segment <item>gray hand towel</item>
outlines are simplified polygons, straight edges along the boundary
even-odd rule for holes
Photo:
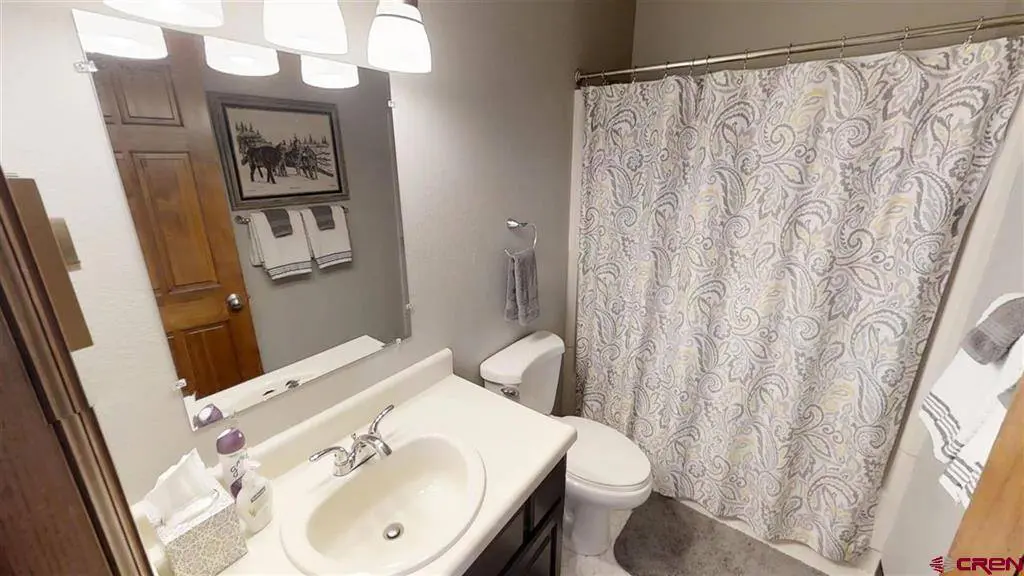
[[[285,237],[291,235],[293,231],[288,211],[284,209],[268,209],[262,211],[266,218],[270,226],[272,234],[276,238]]]
[[[984,320],[968,333],[962,345],[963,350],[973,359],[981,364],[988,364],[999,360],[1005,356],[1013,345],[1024,333],[1024,298],[1017,298],[1004,303],[998,307]]]
[[[327,230],[333,230],[335,227],[335,221],[332,212],[332,207],[329,205],[322,205],[320,206],[311,206],[310,210],[314,217],[318,229],[322,231]]]
[[[509,256],[507,267],[507,281],[506,300],[504,316],[507,321],[517,321],[519,325],[525,326],[539,317],[540,313],[536,258],[534,249],[527,249]]]

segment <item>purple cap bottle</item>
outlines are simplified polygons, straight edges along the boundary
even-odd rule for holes
[[[232,427],[227,429],[217,437],[216,446],[225,484],[228,485],[231,494],[234,498],[242,488],[241,479],[246,469],[245,462],[248,458],[244,435],[239,429]]]

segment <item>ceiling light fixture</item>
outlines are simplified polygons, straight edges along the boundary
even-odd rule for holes
[[[207,28],[220,26],[224,23],[222,0],[102,0],[105,5],[116,10],[135,16],[169,24]]]
[[[431,71],[431,54],[429,42],[419,9],[417,0],[380,0],[369,33],[367,56],[370,65],[388,71],[417,73],[426,73]]]
[[[74,21],[83,50],[87,53],[95,53],[134,59],[160,59],[167,56],[167,50],[162,31],[158,26],[136,22],[78,10],[72,10]]]
[[[268,76],[276,74],[279,70],[279,66],[277,52],[271,48],[242,43],[210,36],[204,36],[204,48],[207,64],[212,68],[223,73],[245,76]]]
[[[301,74],[302,79],[306,84],[317,87],[331,89],[340,89],[353,87],[359,84],[358,68],[356,65],[303,55],[300,56]]]
[[[341,10],[336,0],[263,0],[263,18],[264,36],[269,42],[293,50],[338,55],[347,53],[348,47],[346,27]]]

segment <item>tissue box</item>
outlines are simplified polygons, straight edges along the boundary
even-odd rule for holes
[[[190,519],[172,526],[160,526],[156,528],[157,536],[164,545],[166,555],[176,576],[214,576],[248,553],[240,522],[235,511],[235,500],[223,490],[218,490],[210,505]]]

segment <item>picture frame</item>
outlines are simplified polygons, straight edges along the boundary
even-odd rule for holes
[[[348,200],[349,196],[337,109],[335,104],[214,92],[207,93],[213,131],[218,148],[232,211],[261,209],[301,204],[327,203]]]

